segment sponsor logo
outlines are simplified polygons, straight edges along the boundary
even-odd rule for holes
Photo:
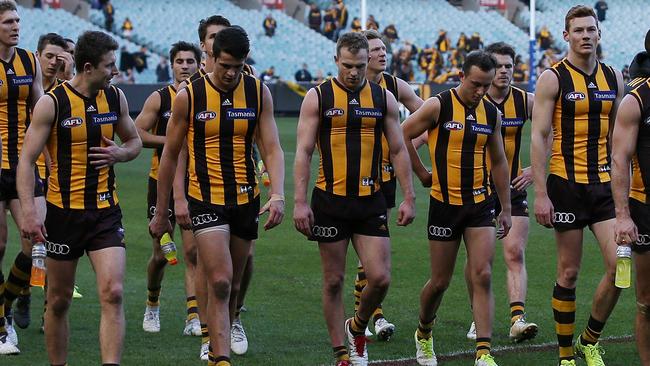
[[[213,111],[204,111],[196,113],[195,118],[197,120],[203,122],[207,122],[216,118],[217,117],[217,113]]]
[[[156,212],[156,206],[150,206],[149,208],[149,212],[151,216],[154,216]],[[171,208],[169,208],[168,211],[168,216],[170,219],[173,218],[174,214]]]
[[[109,124],[113,124],[117,123],[118,119],[118,116],[116,112],[110,112],[106,113],[103,113],[99,114],[91,115],[91,118],[93,122],[93,124],[98,125]]]
[[[83,119],[79,117],[71,117],[61,121],[61,126],[65,128],[71,128],[79,126],[83,124]]]
[[[475,117],[473,115],[469,115],[466,119],[468,121],[475,121]]]
[[[384,172],[388,172],[389,173],[394,171],[394,169],[392,165],[393,164],[385,164],[387,165],[383,165],[382,169]]]
[[[601,172],[610,172],[611,170],[611,168],[609,164],[604,164],[606,165],[602,165],[598,166],[598,171]]]
[[[447,238],[451,237],[452,233],[452,229],[447,227],[441,227],[432,225],[428,227],[428,231],[431,236],[446,238]]]
[[[92,105],[90,105],[86,110],[86,112],[95,112],[97,111],[95,107]]]
[[[252,185],[244,185],[239,187],[239,190],[241,194],[245,194],[253,191],[254,189]]]
[[[5,73],[8,75],[13,75],[15,74],[13,70],[11,69],[10,69]]]
[[[650,126],[650,116],[644,121],[646,122],[644,122],[646,126]]]
[[[32,75],[27,75],[23,76],[15,76],[11,79],[14,86],[28,85],[33,83],[33,79]]]
[[[367,118],[381,118],[383,117],[383,113],[380,109],[374,108],[354,108],[353,111],[353,116],[355,117],[362,118],[366,117]]]
[[[554,222],[557,223],[562,223],[566,224],[570,223],[574,223],[576,218],[575,219],[575,214],[572,213],[556,212],[554,214]]]
[[[253,108],[242,108],[240,109],[232,108],[226,110],[226,117],[229,119],[240,119],[253,120],[257,118],[257,114],[255,109]]]
[[[445,123],[444,122],[443,127],[446,129],[450,131],[458,130],[462,130],[464,127],[464,125],[462,123],[454,121],[450,121]]]
[[[167,110],[169,111],[164,112],[162,116],[165,119],[169,119],[171,115],[171,110]]]
[[[608,90],[606,91],[593,91],[594,100],[599,101],[613,101],[615,100],[617,96],[617,92],[614,90]]]
[[[223,103],[222,102],[222,106],[231,106],[232,104],[229,99],[225,99]]]
[[[103,193],[99,193],[98,196],[99,201],[104,201],[109,200],[112,196],[110,192],[101,192]]]
[[[597,88],[597,86],[592,82],[591,81],[588,85],[588,88],[593,89]]]
[[[335,227],[326,227],[316,225],[312,227],[312,233],[314,237],[330,238],[334,238],[338,233],[338,229]]]
[[[361,185],[364,186],[373,186],[375,182],[373,178],[371,177],[362,177],[361,180]]]
[[[523,119],[519,118],[503,118],[502,121],[502,126],[505,127],[518,127],[523,126],[525,122]]]
[[[565,99],[568,101],[580,101],[585,99],[585,94],[580,92],[577,92],[573,91],[575,92],[570,92],[565,95]]]
[[[636,245],[650,245],[650,235],[648,234],[638,234]]]
[[[359,105],[358,101],[356,99],[352,99],[349,103],[351,105]]]
[[[3,86],[4,85],[4,81],[2,80],[0,80],[0,86]]]
[[[476,196],[484,194],[488,191],[487,190],[485,187],[481,187],[483,188],[474,189],[472,192],[473,195]]]
[[[192,217],[192,225],[195,227],[201,225],[203,225],[218,221],[219,217],[218,215],[209,213],[205,213],[207,214],[202,214]]]
[[[344,111],[342,109],[338,108],[332,108],[325,111],[325,117],[333,117],[342,116],[344,115]]]
[[[387,220],[387,216],[384,214],[383,214],[379,216],[379,219],[384,221]]]
[[[478,123],[472,123],[471,126],[471,131],[476,134],[481,134],[492,135],[494,130],[492,126],[488,125],[476,124]]]
[[[46,241],[45,245],[46,247],[47,252],[50,253],[58,255],[66,255],[70,253],[70,249],[69,245],[65,244],[57,243],[49,241]]]

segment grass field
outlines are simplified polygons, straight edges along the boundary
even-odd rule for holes
[[[292,169],[295,146],[295,118],[278,118],[287,167],[286,194],[287,199],[285,222],[269,232],[260,232],[256,254],[256,270],[246,302],[248,310],[242,317],[250,345],[248,355],[233,358],[235,365],[327,365],[332,363],[331,350],[321,310],[320,289],[320,262],[317,247],[299,234],[292,224],[293,194]],[[149,149],[134,161],[117,167],[118,187],[127,239],[127,271],[124,296],[127,325],[123,365],[199,365],[199,338],[181,336],[185,317],[185,298],[183,286],[183,266],[167,267],[161,298],[161,317],[162,331],[158,334],[145,333],[141,328],[146,292],[146,263],[151,250],[146,218],[146,178],[148,174],[150,153]],[[555,342],[554,324],[550,304],[555,275],[555,245],[552,232],[536,224],[533,218],[527,253],[529,288],[527,303],[528,319],[539,324],[540,331],[531,348],[512,347],[508,339],[509,311],[505,282],[505,268],[498,244],[494,267],[493,285],[496,302],[493,347],[507,349],[496,353],[499,365],[557,365],[555,348],[546,344]],[[400,228],[391,223],[393,278],[389,293],[384,303],[385,314],[397,327],[396,333],[388,343],[373,342],[369,347],[370,360],[400,360],[414,358],[413,333],[417,325],[419,291],[429,275],[428,247],[426,236],[428,193],[426,189],[417,187],[417,219],[410,227]],[[472,318],[461,270],[465,252],[461,249],[454,279],[444,298],[434,330],[435,348],[444,365],[473,365],[473,359],[462,352],[473,350],[474,344],[464,337]],[[77,280],[84,298],[74,301],[70,313],[70,366],[100,364],[98,339],[99,309],[92,270],[85,256],[80,261]],[[624,339],[616,342],[605,342],[607,365],[639,365],[637,353],[631,340],[635,307],[634,293],[631,289],[624,292],[602,335]],[[43,336],[39,331],[42,290],[33,289],[32,324],[27,330],[18,329],[21,356],[0,358],[0,365],[46,365],[47,361]],[[578,291],[577,331],[581,333],[587,321],[593,292],[601,276],[603,265],[593,235],[587,234]],[[352,313],[352,294],[356,256],[349,255],[346,300],[348,314]],[[10,224],[11,237],[3,267],[7,273],[18,247],[16,229]],[[388,365],[413,365],[413,361],[382,363]]]

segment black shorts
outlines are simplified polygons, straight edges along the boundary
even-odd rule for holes
[[[614,204],[611,189],[610,183],[581,184],[567,180],[553,174],[547,177],[547,189],[548,195],[554,207],[555,216],[553,225],[556,231],[565,231],[575,229],[582,229],[593,224],[615,218]]]
[[[387,209],[383,194],[379,191],[370,196],[350,198],[336,195],[314,188],[311,200],[311,206],[314,216],[314,225],[311,229],[313,234],[308,240],[320,242],[334,242],[351,238],[355,234],[378,237],[389,237],[389,232],[387,218]]]
[[[427,229],[429,240],[444,241],[455,241],[461,238],[466,228],[475,227],[495,227],[495,212],[493,195],[480,203],[463,205],[453,205],[442,202],[430,197],[429,215]]]
[[[638,238],[636,243],[632,247],[633,252],[644,253],[650,251],[650,204],[645,204],[635,199],[629,198],[629,204],[630,214],[632,219],[637,227],[638,231]]]
[[[157,198],[157,180],[149,176],[148,184],[147,203],[148,201],[147,217],[150,221],[152,219],[155,213]],[[170,195],[169,205],[168,212],[169,212],[168,217],[173,227],[175,224],[174,201],[173,196],[173,189]]]
[[[396,207],[396,179],[392,178],[391,180],[381,183],[381,191],[383,195],[386,202],[386,206],[388,209]]]
[[[0,201],[7,202],[18,198],[16,187],[16,170],[3,169],[0,174]],[[43,183],[39,176],[37,168],[35,171],[34,193],[34,197],[39,197],[44,196]]]
[[[511,204],[511,216],[529,217],[527,197],[527,192],[523,189],[522,191],[511,188],[510,192]],[[495,211],[496,215],[500,214],[501,210],[501,205],[495,190],[493,190],[493,198],[495,207]]]
[[[239,237],[245,240],[254,240],[258,238],[258,227],[260,203],[259,194],[254,200],[246,204],[233,206],[216,205],[200,201],[192,198],[188,198],[189,208],[193,232],[208,228],[225,225],[229,225],[231,234]]]
[[[121,220],[122,214],[119,205],[107,208],[89,210],[69,209],[63,209],[48,202],[45,224],[48,235],[46,245],[48,257],[60,260],[73,260],[83,256],[84,252],[88,252],[111,247],[125,247],[124,238],[124,231]]]

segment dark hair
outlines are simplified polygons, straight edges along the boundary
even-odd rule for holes
[[[248,56],[250,49],[250,44],[249,39],[245,31],[241,27],[235,26],[234,27],[230,27],[223,30],[216,35],[213,45],[213,57],[216,58],[223,52],[227,53],[237,59],[244,59]]]
[[[596,22],[597,27],[598,25],[598,19],[594,11],[591,7],[584,5],[577,5],[569,9],[565,17],[565,31],[569,32],[570,22],[572,19],[586,17],[593,17]]]
[[[100,31],[86,31],[80,35],[76,43],[74,54],[75,54],[75,67],[77,72],[82,72],[85,64],[88,63],[96,67],[107,52],[118,50],[118,43],[109,35]]]
[[[17,11],[17,6],[14,0],[1,0],[0,3],[0,14],[1,14],[7,11]]]
[[[364,35],[356,32],[349,32],[344,34],[338,39],[337,44],[336,51],[336,55],[339,56],[342,48],[348,49],[351,53],[356,54],[359,50],[364,49],[368,51],[369,49],[368,41]]]
[[[488,72],[496,68],[497,63],[494,57],[489,53],[483,50],[476,50],[467,54],[464,62],[462,68],[463,73],[466,75],[468,74],[472,66],[476,66],[484,72]]]
[[[198,29],[199,41],[204,42],[207,34],[207,30],[208,26],[213,25],[220,25],[226,27],[230,27],[231,25],[230,21],[226,18],[220,15],[214,15],[207,18],[200,20]]]
[[[514,62],[516,58],[516,53],[513,47],[508,44],[504,42],[497,42],[489,45],[485,48],[485,51],[490,54],[494,54],[501,55],[510,56]]]
[[[59,46],[64,50],[68,49],[67,48],[67,44],[62,36],[55,33],[48,33],[40,36],[38,41],[37,50],[39,54],[43,51],[48,44]]]
[[[171,47],[169,54],[170,60],[173,64],[175,56],[181,51],[189,51],[194,52],[195,60],[198,64],[201,60],[201,56],[202,52],[196,45],[188,42],[183,41],[179,41],[175,43]]]
[[[373,29],[369,29],[362,32],[362,33],[366,38],[369,41],[374,39],[378,39],[382,40],[382,36],[381,35],[378,31]]]

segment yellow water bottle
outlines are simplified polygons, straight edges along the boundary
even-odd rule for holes
[[[177,250],[175,244],[172,239],[169,233],[164,233],[160,240],[161,249],[165,257],[170,265],[175,265],[178,263],[177,258]]]
[[[46,266],[45,262],[46,256],[46,249],[43,243],[35,243],[32,248],[32,265],[30,279],[30,285],[33,286],[44,287],[45,283],[46,271]]]
[[[258,166],[257,166],[259,174],[260,174],[262,182],[265,187],[268,187],[270,184],[270,180],[268,172],[265,169],[264,161],[260,160],[258,162]]]
[[[617,251],[616,271],[615,280],[615,286],[623,289],[631,287],[631,247],[627,246],[618,246]]]

